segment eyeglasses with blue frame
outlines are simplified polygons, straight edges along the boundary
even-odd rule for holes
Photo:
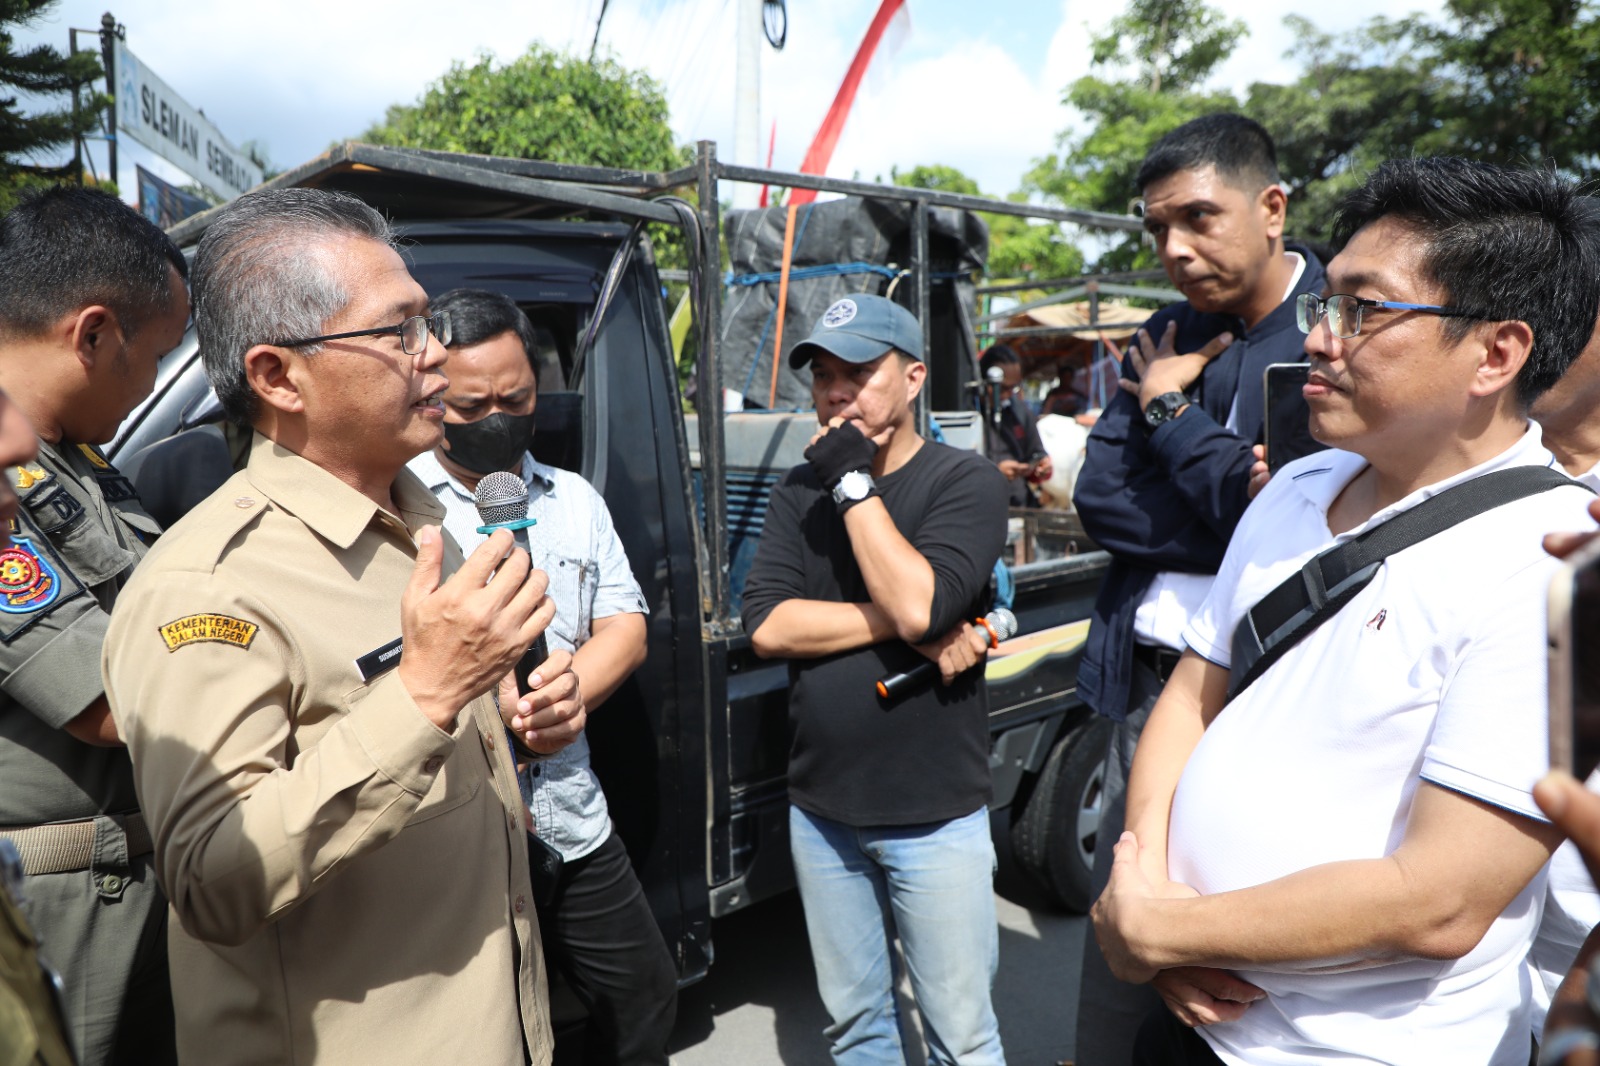
[[[1303,333],[1310,334],[1326,316],[1333,335],[1342,339],[1353,338],[1359,334],[1365,311],[1372,310],[1420,312],[1445,317],[1457,317],[1483,321],[1490,320],[1490,316],[1455,307],[1369,299],[1345,294],[1334,294],[1324,297],[1314,293],[1303,293],[1297,297],[1297,323]]]

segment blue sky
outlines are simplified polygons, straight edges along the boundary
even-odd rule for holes
[[[586,53],[601,0],[450,1],[445,19],[436,0],[276,0],[271,4],[217,3],[204,7],[165,0],[117,0],[112,10],[127,27],[129,48],[236,143],[260,138],[279,167],[302,163],[335,141],[356,137],[392,103],[411,101],[452,62],[484,51],[509,59],[535,39]],[[1125,0],[907,0],[913,29],[901,48],[881,61],[858,100],[829,172],[871,178],[920,163],[953,164],[977,178],[986,192],[1003,194],[1015,188],[1032,160],[1050,151],[1056,136],[1078,120],[1060,103],[1061,89],[1088,68],[1088,38],[1124,7]],[[733,152],[734,0],[610,0],[601,41],[627,65],[646,68],[667,86],[675,131],[682,141],[715,138],[725,159]],[[778,125],[776,166],[796,168],[877,5],[875,0],[790,0],[790,43],[782,54],[764,50],[761,130],[764,141],[774,117]],[[1288,42],[1279,0],[1213,0],[1229,14],[1247,20],[1253,34],[1221,73],[1222,82],[1237,86],[1289,74],[1281,55]],[[66,46],[68,26],[97,27],[108,0],[61,0],[33,30],[18,36]],[[1374,14],[1397,15],[1412,7],[1436,12],[1442,0],[1345,0],[1334,13],[1310,15],[1348,27]],[[125,147],[124,188],[131,189],[134,160],[181,181],[181,175],[136,146]]]

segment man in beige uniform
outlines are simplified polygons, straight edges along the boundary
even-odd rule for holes
[[[182,255],[165,234],[115,197],[93,190],[62,187],[31,197],[0,220],[0,383],[42,437],[36,458],[10,468],[4,483],[20,497],[11,543],[0,549],[0,835],[17,847],[28,882],[25,916],[38,934],[41,954],[63,978],[63,1009],[76,1053],[83,1066],[156,1066],[173,1061],[172,1018],[164,943],[167,910],[152,866],[150,837],[137,806],[131,765],[111,721],[98,667],[111,607],[158,530],[129,483],[94,447],[110,439],[127,414],[152,391],[158,360],[182,339],[189,311]]]
[[[157,867],[173,909],[170,944],[180,1060],[189,1063],[548,1063],[551,1044],[540,946],[528,876],[522,806],[493,689],[554,614],[543,579],[501,533],[464,561],[437,527],[443,510],[403,465],[441,439],[445,319],[427,317],[427,296],[405,270],[384,220],[358,199],[314,190],[276,190],[238,199],[210,226],[193,262],[197,324],[208,375],[231,420],[256,429],[247,467],[172,528],[147,558],[113,616],[103,665],[113,713],[133,756],[138,793],[155,834]],[[565,653],[541,667],[534,696],[507,708],[506,718],[535,751],[557,751],[581,729],[584,712]]]

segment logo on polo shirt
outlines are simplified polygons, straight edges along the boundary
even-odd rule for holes
[[[856,317],[858,310],[857,304],[852,299],[843,298],[833,303],[825,312],[822,318],[822,325],[828,328],[836,328],[846,325]]]
[[[1379,609],[1377,613],[1366,623],[1366,628],[1373,630],[1381,630],[1387,618],[1387,613],[1386,609]]]

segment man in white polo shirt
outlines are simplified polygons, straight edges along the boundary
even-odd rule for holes
[[[1547,766],[1543,597],[1554,563],[1541,549],[1546,531],[1591,527],[1581,486],[1557,487],[1484,512],[1387,559],[1355,597],[1228,702],[1233,632],[1246,612],[1315,556],[1462,482],[1503,468],[1555,465],[1527,411],[1585,345],[1600,301],[1600,276],[1576,190],[1546,173],[1445,158],[1385,163],[1342,207],[1339,230],[1349,243],[1328,267],[1329,294],[1304,300],[1313,434],[1334,449],[1291,464],[1270,481],[1239,525],[1209,599],[1186,631],[1188,648],[1156,705],[1133,763],[1126,824],[1109,887],[1095,907],[1096,934],[1115,971],[1126,980],[1154,980],[1171,1012],[1153,1012],[1141,1034],[1136,1063],[1313,1064],[1322,1062],[1523,1066],[1528,1056],[1530,994],[1524,961],[1539,919],[1544,867],[1558,839],[1528,794]],[[1198,992],[1191,968],[1231,970],[1239,985],[1228,1001]]]

